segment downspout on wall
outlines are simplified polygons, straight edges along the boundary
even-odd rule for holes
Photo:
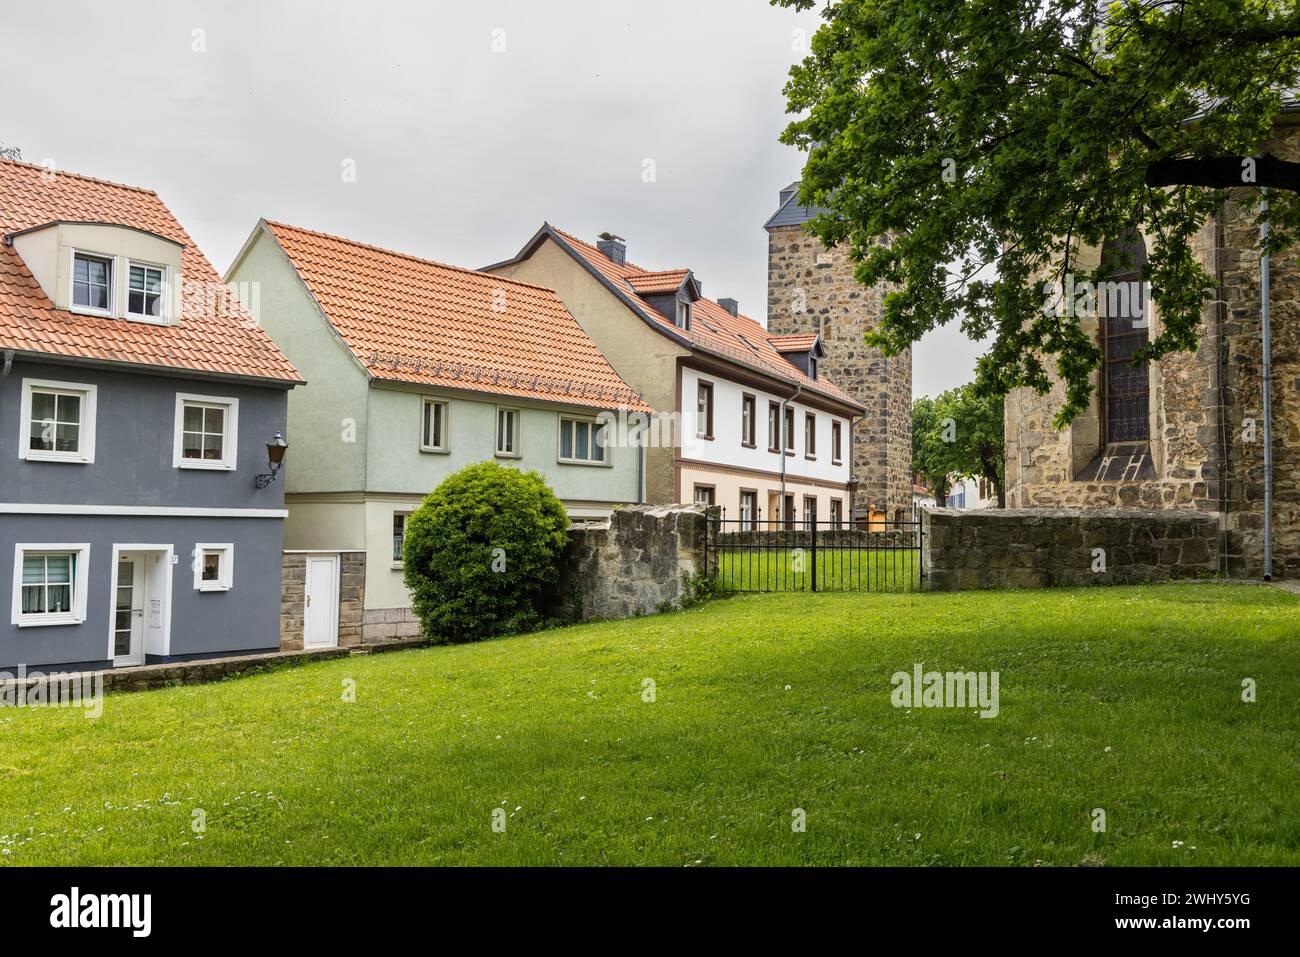
[[[1217,296],[1215,307],[1215,361],[1216,389],[1218,394],[1220,438],[1218,475],[1219,486],[1220,540],[1221,573],[1226,580],[1230,574],[1228,553],[1229,543],[1231,498],[1229,494],[1230,468],[1228,435],[1229,429],[1227,418],[1229,407],[1225,372],[1227,360],[1226,350],[1223,339],[1227,308],[1224,292],[1224,272],[1223,268],[1224,234],[1223,214],[1221,210],[1215,214],[1215,273]]]
[[[1272,531],[1273,517],[1273,473],[1271,409],[1271,389],[1270,268],[1269,257],[1265,247],[1269,233],[1267,188],[1261,188],[1261,206],[1262,218],[1260,230],[1260,296],[1261,308],[1262,388],[1264,459],[1264,561],[1263,576],[1265,581],[1272,581],[1273,549]]]
[[[802,391],[802,382],[796,384],[796,389],[793,395],[788,399],[783,399],[780,408],[780,431],[782,438],[782,445],[780,450],[781,458],[781,507],[784,511],[786,498],[787,478],[787,450],[793,438],[793,423],[791,427],[791,435],[785,435],[786,409],[788,405],[798,399]],[[787,516],[782,515],[783,521]]]

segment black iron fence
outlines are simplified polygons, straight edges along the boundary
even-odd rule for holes
[[[915,521],[828,521],[802,520],[792,522],[710,518],[707,523],[705,550],[719,592],[840,591],[907,592],[920,590],[924,577],[921,524]]]

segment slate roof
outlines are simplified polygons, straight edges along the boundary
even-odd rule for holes
[[[822,208],[803,206],[799,204],[798,193],[800,182],[796,181],[781,191],[782,200],[777,210],[764,224],[765,230],[785,226],[801,225],[821,214],[830,212]]]

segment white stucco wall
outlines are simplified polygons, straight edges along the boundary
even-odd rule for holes
[[[682,458],[725,466],[779,473],[782,466],[782,454],[768,451],[768,408],[771,401],[781,402],[784,397],[685,367],[681,369],[683,417]],[[794,411],[794,455],[784,455],[787,478],[819,480],[825,482],[846,483],[850,478],[851,440],[848,419],[815,409],[797,401],[792,404]],[[698,384],[702,380],[713,383],[714,440],[696,438],[696,401]],[[742,395],[748,393],[756,397],[755,449],[742,446]],[[807,411],[816,415],[816,459],[810,459],[805,456],[804,424]],[[832,420],[841,422],[841,463],[832,462]]]

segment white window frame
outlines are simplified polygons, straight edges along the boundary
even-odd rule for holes
[[[451,401],[431,396],[422,396],[420,405],[419,430],[420,451],[425,452],[444,454],[450,452],[450,441],[449,443]],[[429,405],[439,405],[443,407],[442,422],[443,441],[441,445],[430,445],[425,443],[424,425],[425,411]]]
[[[503,406],[497,406],[495,411],[494,432],[494,451],[495,457],[517,459],[522,457],[521,442],[521,410],[515,407]],[[513,430],[513,450],[505,451],[500,447],[501,417],[504,412],[512,416]]]
[[[742,488],[739,492],[738,505],[738,513],[741,531],[752,531],[757,527],[758,497],[758,490]],[[750,504],[749,515],[745,514],[745,507],[747,500]]]
[[[93,384],[23,378],[20,405],[19,458],[32,461],[93,464],[95,456],[95,438],[97,411],[97,386]],[[80,424],[79,450],[75,453],[30,449],[33,390],[69,393],[80,393],[82,397],[82,420]]]
[[[403,516],[403,542],[408,529],[409,520],[414,513],[414,508],[398,508],[393,510],[391,518],[395,519],[399,516]],[[395,570],[402,570],[404,567],[404,561],[397,559],[393,559],[391,563],[391,568]],[[390,528],[392,524],[390,521]]]
[[[196,543],[194,547],[193,563],[194,589],[203,592],[230,591],[233,586],[234,543]],[[202,560],[204,553],[210,551],[224,553],[219,569],[219,577],[217,581],[206,581],[202,579],[203,564]]]
[[[11,623],[18,627],[33,627],[83,624],[86,620],[89,568],[90,543],[15,543]],[[72,609],[68,612],[31,614],[23,615],[22,610],[22,573],[23,557],[29,553],[71,553],[76,555],[71,592]]]
[[[565,422],[582,423],[587,423],[591,429],[588,448],[589,452],[596,447],[595,442],[596,431],[603,426],[608,430],[608,423],[595,418],[571,415],[558,415],[557,420],[557,461],[563,464],[596,467],[608,467],[612,465],[609,444],[602,447],[604,457],[600,459],[589,458],[585,459],[564,456],[562,442],[563,427]],[[576,426],[573,442],[573,451],[577,449]]]
[[[74,313],[99,317],[116,318],[118,273],[119,269],[119,256],[80,248],[72,248],[68,262],[68,309]],[[109,308],[105,310],[87,306],[80,306],[75,303],[74,289],[75,283],[75,263],[78,255],[107,261],[109,265],[108,290]]]
[[[159,325],[170,325],[171,307],[170,299],[171,277],[171,266],[140,260],[127,259],[125,263],[124,290],[123,303],[124,317],[133,321]],[[162,280],[160,302],[160,315],[156,317],[143,313],[133,313],[130,309],[130,273],[132,266],[162,271]]]
[[[212,396],[184,393],[177,393],[175,407],[173,468],[234,471],[236,469],[238,449],[238,398]],[[184,408],[190,403],[207,406],[226,406],[224,439],[222,460],[190,459],[183,457]]]

